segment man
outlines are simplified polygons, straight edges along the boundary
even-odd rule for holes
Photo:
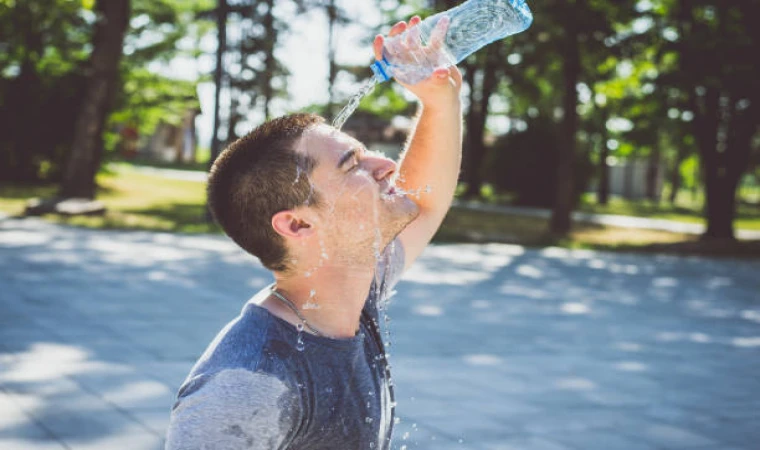
[[[378,317],[392,285],[423,250],[443,220],[453,197],[461,160],[461,75],[456,67],[436,70],[430,78],[408,88],[422,103],[415,128],[399,167],[395,162],[367,151],[361,143],[329,126],[316,116],[302,114],[283,117],[266,123],[233,144],[216,160],[209,179],[209,201],[215,216],[228,235],[272,271],[276,283],[253,297],[238,316],[219,333],[183,383],[172,413],[166,444],[168,449],[389,449],[393,417],[393,390],[382,341]],[[417,16],[408,23],[397,23],[388,35],[393,36],[421,22]],[[374,42],[375,57],[381,58],[384,39],[379,35]],[[430,192],[411,198],[403,192],[428,187]]]

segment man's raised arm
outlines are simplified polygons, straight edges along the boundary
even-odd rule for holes
[[[397,184],[406,191],[423,190],[418,198],[412,197],[421,210],[419,216],[398,235],[405,249],[405,268],[409,267],[424,249],[440,226],[451,204],[456,187],[461,164],[462,140],[462,114],[460,96],[462,77],[456,65],[445,69],[438,69],[427,79],[414,85],[401,84],[420,100],[419,111],[400,165],[400,174]],[[389,36],[394,36],[420,23],[420,17],[415,17],[407,24],[401,21],[391,29]],[[374,42],[375,58],[382,59],[383,37],[378,35]],[[441,40],[446,33],[440,33]],[[430,45],[438,45],[432,40]]]

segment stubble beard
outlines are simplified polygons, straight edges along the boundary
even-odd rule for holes
[[[355,239],[346,239],[348,232],[344,233],[340,232],[332,235],[332,248],[340,248],[340,256],[336,255],[336,262],[350,266],[376,265],[379,256],[384,250],[405,228],[419,216],[419,208],[411,199],[406,198],[397,200],[411,203],[402,207],[398,205],[387,204],[387,208],[380,212],[379,222],[364,223],[364,228],[358,230],[352,227],[350,234]]]

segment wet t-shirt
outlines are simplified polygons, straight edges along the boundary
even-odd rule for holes
[[[384,252],[362,313],[358,335],[348,339],[333,339],[302,333],[303,350],[297,350],[298,332],[293,325],[273,315],[257,304],[269,295],[269,287],[262,290],[244,306],[240,315],[221,331],[200,358],[181,387],[172,412],[166,443],[166,449],[290,449],[294,450],[389,449],[394,411],[393,390],[383,347],[378,309],[383,307],[403,268],[403,250],[397,240]]]

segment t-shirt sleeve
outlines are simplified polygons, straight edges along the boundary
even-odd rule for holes
[[[300,417],[300,407],[297,397],[281,380],[271,375],[253,372],[243,369],[231,369],[209,376],[202,376],[189,382],[180,392],[179,398],[173,409],[166,437],[166,450],[188,450],[193,449],[216,450],[251,449],[256,450],[285,449],[292,439]]]

